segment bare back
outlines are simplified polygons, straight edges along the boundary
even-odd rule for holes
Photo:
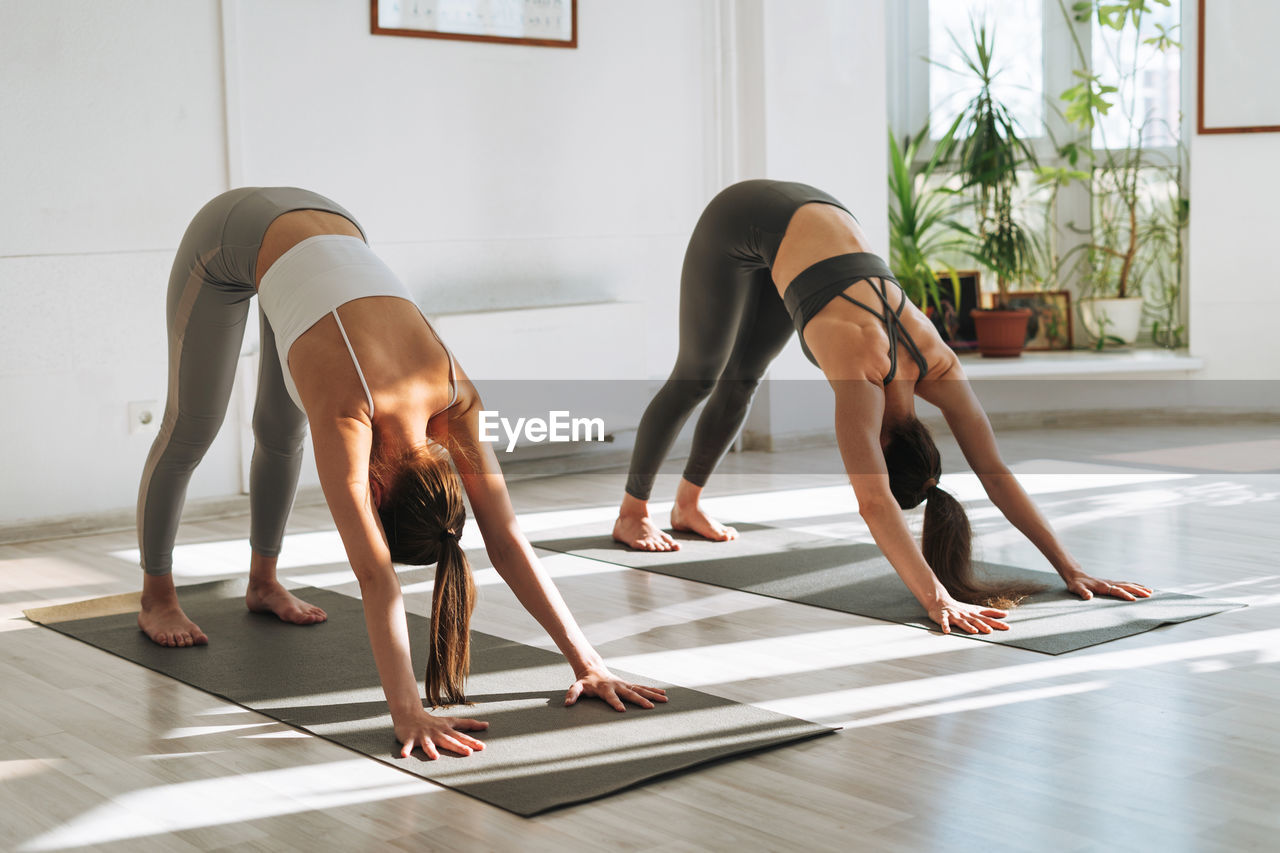
[[[354,300],[338,307],[342,331],[331,314],[323,318],[296,339],[289,351],[287,364],[309,416],[345,416],[362,412],[367,419],[368,401],[342,333],[344,329],[369,389],[375,411],[425,423],[433,414],[445,409],[451,396],[449,355],[413,303],[395,297],[373,296]],[[333,234],[364,238],[358,228],[345,217],[324,211],[298,210],[278,216],[266,230],[258,256],[256,288],[272,264],[297,244],[312,237]]]
[[[838,297],[822,308],[804,328],[805,340],[813,351],[840,352],[841,367],[831,366],[843,378],[857,376],[881,381],[890,371],[889,338],[883,322],[868,311]],[[812,265],[838,255],[870,251],[868,238],[856,220],[845,210],[828,204],[810,203],[796,210],[781,243],[772,270],[774,283],[781,295],[798,275]],[[927,362],[930,380],[939,377],[956,363],[955,354],[941,339],[931,321],[913,304],[908,301],[901,314],[902,326],[915,342]],[[884,310],[872,280],[854,282],[845,292],[847,296],[879,311]],[[900,345],[896,378],[913,385],[921,373],[914,361],[905,355]],[[890,304],[895,311],[903,294],[894,282],[886,282]]]

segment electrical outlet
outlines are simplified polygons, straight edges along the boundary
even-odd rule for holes
[[[159,426],[161,409],[156,401],[137,401],[128,403],[128,418],[130,434],[152,434],[158,431]]]

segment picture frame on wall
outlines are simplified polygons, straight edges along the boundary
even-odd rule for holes
[[[980,274],[977,270],[957,271],[955,280],[948,271],[937,271],[939,296],[942,306],[940,312],[936,307],[931,309],[930,316],[941,337],[954,351],[961,352],[977,349],[976,329],[971,312],[979,306]]]
[[[1012,309],[1029,308],[1032,313],[1028,326],[1025,351],[1066,350],[1072,347],[1073,328],[1069,290],[1052,291],[1035,291],[1013,292],[1006,294],[1005,307]],[[994,306],[996,293],[983,294],[983,306],[989,308]]]
[[[457,40],[565,48],[577,48],[577,0],[371,0],[371,34]]]
[[[1275,58],[1275,34],[1280,26],[1280,4],[1272,0],[1199,0],[1197,23],[1197,132],[1201,134],[1280,133],[1280,100],[1274,95],[1280,86],[1280,65]]]

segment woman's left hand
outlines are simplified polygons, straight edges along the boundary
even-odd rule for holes
[[[576,681],[569,689],[566,695],[564,705],[569,706],[575,704],[582,695],[597,697],[619,712],[626,711],[624,700],[649,710],[654,707],[653,702],[668,702],[665,690],[626,682],[615,677],[606,669],[592,669]]]
[[[1146,598],[1152,596],[1152,590],[1142,585],[1130,582],[1118,582],[1096,578],[1082,572],[1079,572],[1065,579],[1068,590],[1078,595],[1085,600],[1091,600],[1096,594],[1116,597],[1126,601],[1134,601],[1138,598]]]

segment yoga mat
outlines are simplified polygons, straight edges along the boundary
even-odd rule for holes
[[[729,542],[713,542],[687,534],[674,534],[681,544],[679,552],[634,551],[599,533],[600,525],[575,529],[533,542],[536,547],[642,570],[927,629],[937,628],[874,544],[851,542],[758,524],[735,524],[740,538]],[[980,578],[1032,581],[1048,587],[1009,612],[1010,631],[971,635],[953,629],[953,635],[1056,655],[1147,631],[1162,625],[1191,620],[1243,606],[1238,603],[1156,591],[1151,598],[1131,602],[1099,597],[1087,602],[1068,592],[1057,574],[985,562],[974,562]],[[1129,581],[1130,568],[1098,567],[1096,575]]]
[[[834,729],[693,690],[662,684],[671,700],[650,710],[633,707],[621,714],[595,699],[580,699],[576,706],[563,708],[563,698],[573,674],[560,654],[473,631],[471,676],[466,686],[475,706],[458,706],[438,713],[487,720],[491,728],[477,734],[487,748],[466,758],[445,753],[432,762],[419,751],[406,760],[400,757],[369,647],[360,600],[314,587],[294,591],[328,612],[329,621],[311,626],[290,626],[269,615],[248,613],[243,604],[244,581],[219,581],[182,588],[183,609],[211,636],[210,645],[174,650],[154,645],[136,627],[136,611],[121,612],[119,595],[103,601],[105,614],[79,619],[94,609],[95,601],[27,611],[33,621],[245,707],[307,731],[404,770],[524,816],[599,797],[678,771],[737,755],[829,733]],[[429,619],[408,614],[414,652],[425,651]],[[653,679],[616,672],[621,678],[653,685]]]

